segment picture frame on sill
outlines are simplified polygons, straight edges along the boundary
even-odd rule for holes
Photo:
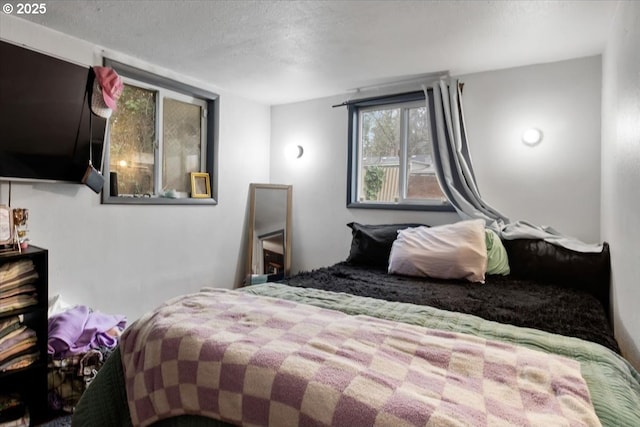
[[[21,248],[18,241],[16,224],[14,224],[13,211],[9,206],[4,205],[0,205],[0,254],[17,253],[21,253]]]
[[[14,235],[13,214],[11,208],[5,205],[0,205],[0,245],[8,245],[14,243]]]
[[[203,172],[193,172],[190,174],[191,182],[191,198],[211,198],[211,186],[209,173]]]

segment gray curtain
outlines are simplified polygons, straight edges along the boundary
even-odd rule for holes
[[[475,178],[466,133],[462,103],[462,92],[458,80],[449,81],[442,79],[428,86],[424,85],[427,107],[435,125],[432,135],[436,174],[445,195],[462,219],[484,219],[487,227],[497,232],[504,239],[532,238],[539,239],[580,252],[600,252],[603,248],[603,244],[589,244],[572,237],[564,235],[551,227],[535,225],[525,221],[510,222],[508,218],[492,207],[482,199]],[[433,92],[430,97],[429,88]]]
[[[488,226],[498,232],[509,222],[508,218],[489,205],[481,197],[474,174],[468,145],[461,99],[462,95],[458,80],[453,81],[449,84],[443,79],[431,84],[432,96],[429,95],[427,86],[423,86],[429,112],[435,123],[435,127],[432,131],[432,135],[434,150],[434,161],[437,177],[446,196],[449,201],[463,219],[484,219]]]

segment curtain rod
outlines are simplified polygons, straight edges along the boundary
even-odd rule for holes
[[[385,87],[393,86],[397,86],[406,84],[417,83],[423,83],[426,81],[440,80],[440,79],[449,77],[449,71],[440,71],[416,76],[402,80],[399,80],[359,87],[351,90],[358,92],[365,90],[377,89]]]
[[[380,100],[385,99],[392,98],[416,92],[422,92],[419,90],[399,93],[396,93],[379,96],[374,96],[365,98],[353,99],[344,101],[339,104],[332,105],[332,108],[347,106],[352,104],[357,103],[380,99]],[[463,91],[464,83],[459,81],[458,86],[461,92]]]
[[[365,102],[373,100],[382,100],[392,98],[401,97],[405,95],[416,93],[423,93],[423,90],[416,90],[414,91],[406,92],[389,94],[380,96],[376,96],[349,100],[343,102],[332,106],[334,108],[336,107],[347,106],[351,104]]]

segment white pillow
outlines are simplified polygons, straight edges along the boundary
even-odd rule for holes
[[[485,239],[485,223],[482,219],[464,221],[440,226],[407,228],[398,232],[398,237],[393,243],[389,260],[388,272],[392,274],[450,279],[464,279],[474,282],[484,283],[487,264],[487,251]]]

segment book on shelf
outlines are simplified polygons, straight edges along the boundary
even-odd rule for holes
[[[29,426],[30,421],[29,412],[20,395],[13,393],[9,394],[0,394],[0,427],[14,427]]]
[[[38,359],[39,353],[37,346],[37,335],[35,331],[22,323],[25,318],[21,315],[7,318],[0,321],[0,372],[8,371],[22,368],[30,365]]]

